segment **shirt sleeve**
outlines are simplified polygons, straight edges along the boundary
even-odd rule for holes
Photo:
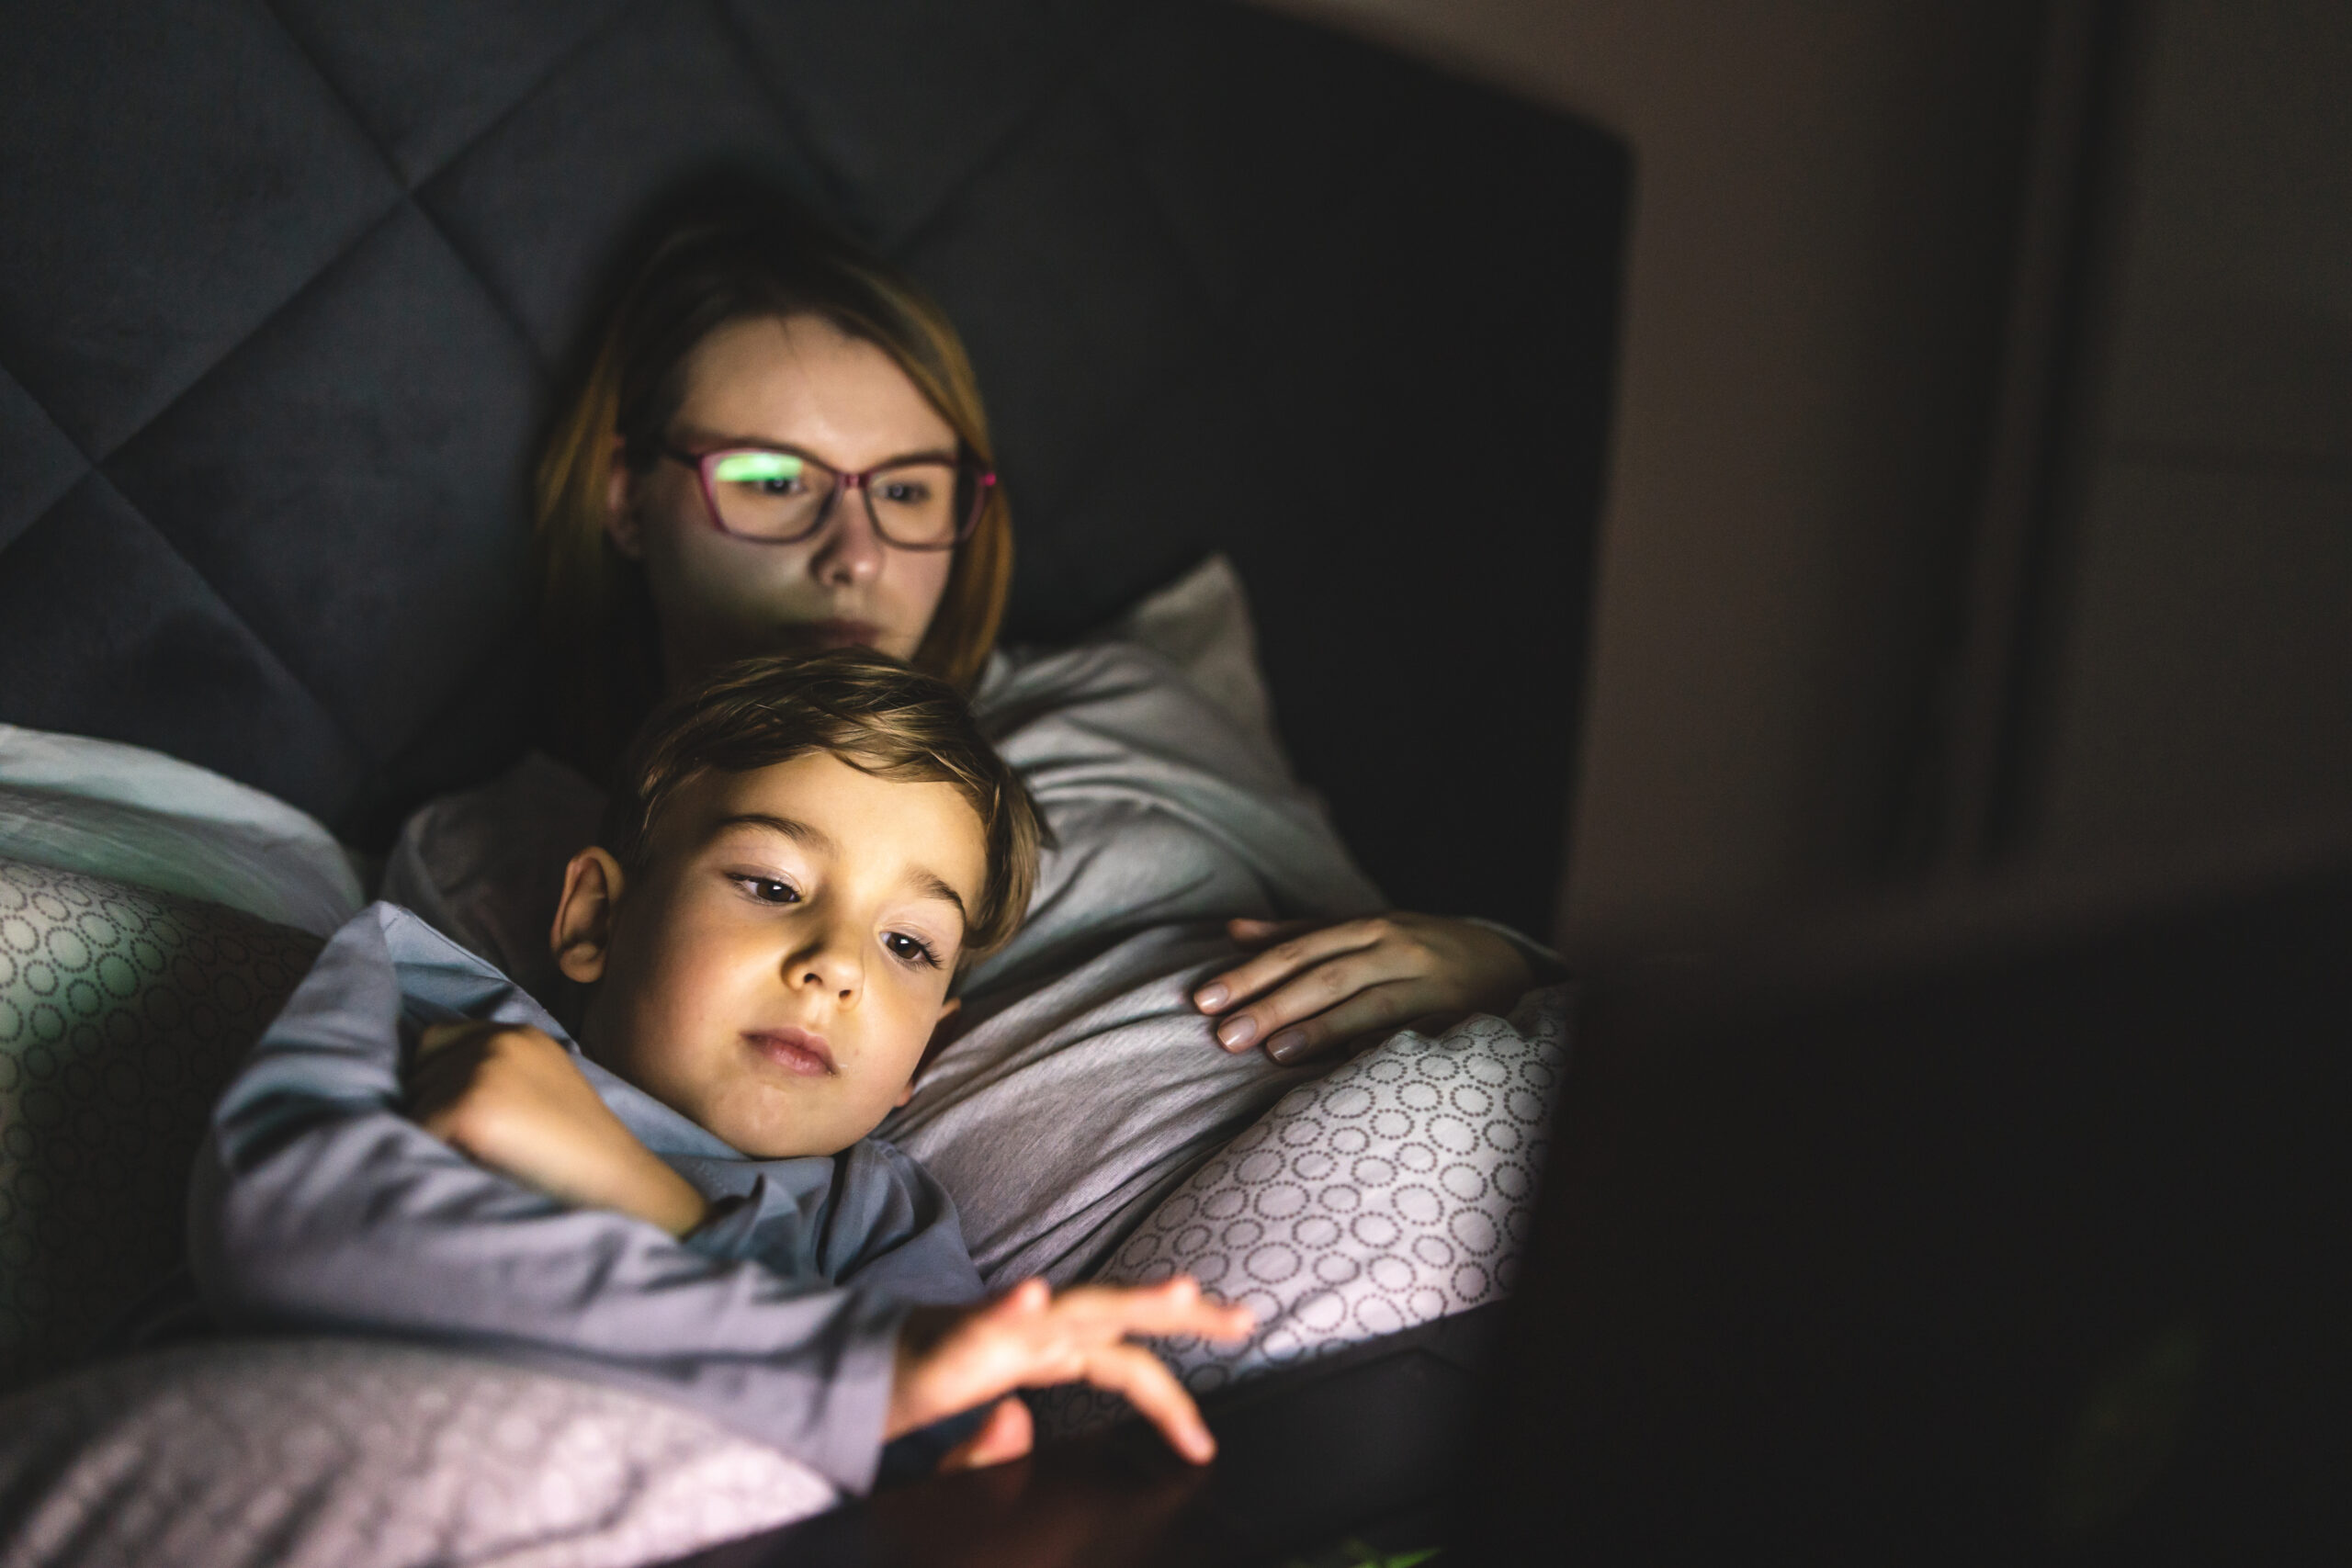
[[[868,1137],[835,1157],[825,1212],[812,1223],[805,1196],[761,1174],[747,1193],[716,1199],[704,1224],[680,1239],[683,1245],[714,1258],[758,1260],[786,1275],[818,1276],[914,1304],[962,1305],[987,1293],[963,1240],[956,1211],[944,1190],[912,1160],[886,1143]],[[691,1166],[681,1172],[695,1180]]]
[[[219,1105],[193,1175],[189,1218],[190,1266],[207,1309],[224,1328],[361,1330],[448,1341],[672,1398],[805,1461],[850,1491],[869,1487],[879,1455],[903,1303],[870,1288],[843,1288],[681,1244],[653,1226],[618,1213],[570,1208],[475,1165],[399,1114],[402,999],[380,918],[371,908],[337,933]]]
[[[1500,921],[1475,915],[1461,915],[1453,918],[1487,930],[1509,942],[1528,964],[1532,977],[1530,989],[1563,983],[1575,977],[1557,952]]]

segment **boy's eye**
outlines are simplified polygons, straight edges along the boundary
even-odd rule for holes
[[[896,956],[908,963],[933,967],[938,967],[938,956],[928,944],[910,934],[894,932],[886,934],[883,939],[885,947]]]
[[[788,883],[777,878],[759,876],[739,876],[734,879],[759,901],[775,904],[788,904],[799,901],[797,891]]]

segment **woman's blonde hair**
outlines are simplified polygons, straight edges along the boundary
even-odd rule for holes
[[[946,316],[910,279],[835,234],[783,209],[751,218],[683,222],[657,243],[619,299],[578,389],[553,428],[535,474],[535,539],[541,572],[540,627],[554,698],[548,745],[601,781],[664,686],[654,611],[640,569],[615,549],[605,528],[615,460],[641,474],[657,460],[659,445],[684,400],[688,359],[714,331],[738,321],[810,314],[886,353],[955,431],[966,457],[993,468],[986,415],[967,355]],[[977,682],[1001,623],[1012,568],[1010,517],[1001,485],[989,487],[975,529],[956,548],[942,599],[910,662],[967,694]]]

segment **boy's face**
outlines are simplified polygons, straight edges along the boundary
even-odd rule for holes
[[[555,931],[560,964],[573,979],[599,981],[582,1032],[583,1047],[603,1065],[747,1154],[765,1158],[839,1152],[864,1136],[909,1095],[911,1077],[936,1024],[952,1008],[945,994],[986,874],[985,841],[978,817],[951,784],[882,781],[820,751],[745,774],[706,773],[675,791],[653,824],[642,869],[622,886],[620,869],[603,850],[585,851],[572,864]]]

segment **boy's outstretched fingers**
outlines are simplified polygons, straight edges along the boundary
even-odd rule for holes
[[[1162,1361],[1150,1351],[1133,1345],[1116,1344],[1098,1348],[1087,1357],[1082,1378],[1093,1386],[1121,1394],[1135,1409],[1160,1431],[1170,1446],[1193,1463],[1204,1463],[1214,1457],[1216,1444],[1191,1395]]]
[[[1093,1318],[1114,1333],[1086,1357],[1083,1378],[1094,1386],[1119,1393],[1185,1457],[1196,1463],[1213,1459],[1216,1446],[1189,1393],[1155,1353],[1125,1341],[1125,1335],[1165,1336],[1188,1335],[1222,1342],[1246,1337],[1253,1326],[1253,1315],[1247,1307],[1223,1305],[1204,1300],[1194,1279],[1181,1275],[1151,1287],[1080,1286],[1065,1292],[1056,1305],[1081,1319]]]
[[[990,1304],[967,1309],[915,1308],[901,1327],[885,1427],[885,1438],[899,1436],[948,1415],[998,1400],[1012,1390],[1081,1381],[1123,1395],[1185,1456],[1200,1462],[1214,1454],[1215,1443],[1190,1396],[1164,1363],[1128,1337],[1189,1336],[1220,1342],[1246,1337],[1254,1324],[1249,1309],[1207,1302],[1192,1278],[1180,1277],[1150,1287],[1077,1286],[1056,1296],[1041,1280],[1023,1280]],[[1027,1414],[992,1410],[980,1433],[954,1451],[964,1465],[990,1462],[1026,1450]]]
[[[978,1431],[950,1450],[941,1460],[937,1467],[940,1473],[987,1467],[1022,1458],[1031,1451],[1034,1442],[1034,1422],[1027,1407],[1016,1395],[1001,1399],[990,1410]]]
[[[1090,1285],[1074,1286],[1063,1292],[1057,1304],[1073,1313],[1116,1322],[1121,1333],[1157,1337],[1193,1336],[1224,1343],[1246,1337],[1254,1326],[1254,1316],[1246,1306],[1219,1304],[1204,1298],[1195,1279],[1182,1274],[1150,1286],[1127,1287]]]

